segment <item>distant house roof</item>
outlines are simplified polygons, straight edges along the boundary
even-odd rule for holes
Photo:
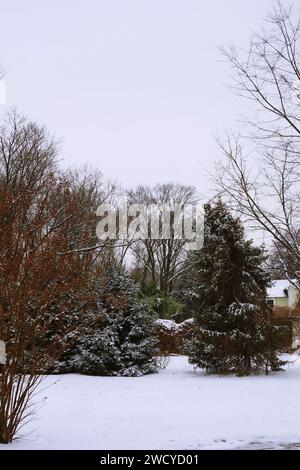
[[[278,298],[287,297],[287,291],[288,289],[291,285],[290,281],[286,279],[283,279],[279,280],[274,280],[272,283],[271,287],[267,289],[267,297],[272,298]],[[291,281],[296,282],[296,279]]]

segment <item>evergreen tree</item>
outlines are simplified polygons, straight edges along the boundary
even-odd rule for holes
[[[254,246],[252,241],[245,240],[243,227],[239,219],[232,216],[224,203],[220,200],[214,205],[206,205],[205,210],[204,247],[200,250],[192,253],[188,259],[191,266],[189,295],[189,307],[193,312],[197,325],[195,337],[188,347],[189,361],[196,366],[203,368],[210,373],[226,373],[249,374],[253,369],[278,370],[283,364],[276,352],[282,341],[283,329],[274,325],[272,319],[272,313],[265,303],[266,290],[270,281],[269,276],[262,268],[266,258],[262,249]]]
[[[56,371],[63,372],[77,372],[90,375],[113,376],[137,376],[156,372],[157,366],[155,357],[157,340],[154,331],[154,319],[145,302],[140,299],[139,287],[122,268],[114,268],[105,273],[105,279],[99,279],[96,295],[96,309],[92,308],[86,318],[86,326],[78,340],[76,347],[66,352],[64,361],[57,365]]]

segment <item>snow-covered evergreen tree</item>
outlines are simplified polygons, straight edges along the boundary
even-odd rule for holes
[[[147,305],[140,298],[139,287],[122,268],[114,268],[105,273],[105,279],[101,278],[97,284],[96,298],[97,302],[97,308],[92,308],[87,315],[85,328],[78,339],[77,346],[65,354],[66,359],[57,365],[56,370],[60,372],[77,372],[91,375],[128,376],[138,376],[157,371],[157,365],[155,357],[157,340],[154,331],[154,319]]]
[[[239,219],[233,217],[224,203],[220,200],[214,205],[205,205],[205,242],[202,249],[191,254],[189,261],[191,265],[191,285],[189,289],[189,305],[195,316],[197,327],[195,337],[188,347],[189,361],[211,373],[226,373],[249,374],[253,369],[278,370],[283,363],[276,354],[282,340],[283,329],[274,325],[272,318],[272,313],[265,303],[266,290],[270,280],[263,267],[266,258],[263,249],[254,246],[252,241],[245,240],[243,227]]]

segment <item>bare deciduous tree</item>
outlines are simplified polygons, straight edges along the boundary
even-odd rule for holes
[[[286,277],[293,279],[296,272],[300,272],[300,259],[293,255],[293,254],[280,244],[274,241],[274,246],[271,251],[267,264],[269,270],[274,280],[275,279],[280,279]],[[295,237],[300,245],[300,227],[297,231],[295,228]]]
[[[248,51],[238,51],[233,48],[223,51],[234,70],[234,91],[254,104],[257,113],[254,118],[246,117],[245,125],[237,137],[229,135],[220,145],[225,158],[216,165],[215,179],[221,192],[228,196],[232,204],[251,223],[267,232],[278,246],[282,246],[286,250],[294,257],[300,260],[300,247],[296,236],[300,221],[300,87],[300,16],[291,8],[285,8],[279,2],[273,13],[267,20],[267,29],[260,34],[254,34]]]
[[[96,215],[93,203],[106,197],[99,189],[102,183],[95,175],[93,183],[87,176],[77,177],[59,174],[56,165],[56,145],[44,130],[12,113],[0,131],[0,337],[7,345],[7,364],[2,366],[0,385],[0,442],[9,443],[31,416],[34,404],[32,398],[36,388],[59,354],[64,350],[69,325],[65,322],[65,312],[72,312],[75,297],[69,294],[76,292],[76,303],[90,275],[91,265],[99,255],[95,242]]]
[[[130,247],[136,262],[136,267],[142,271],[143,280],[147,279],[160,290],[169,293],[173,290],[175,283],[181,275],[184,268],[185,252],[185,247],[186,241],[183,239],[176,239],[172,230],[169,239],[147,239],[140,241],[134,241],[130,243]],[[194,187],[182,185],[182,184],[169,183],[167,184],[158,184],[152,188],[147,186],[140,186],[135,190],[129,191],[128,195],[130,203],[151,205],[156,204],[158,209],[164,205],[168,206],[172,209],[175,205],[184,206],[198,203],[197,195]]]

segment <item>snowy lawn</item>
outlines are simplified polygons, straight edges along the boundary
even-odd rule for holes
[[[47,378],[38,397],[41,406],[35,420],[23,431],[28,434],[9,446],[0,445],[0,450],[7,449],[194,449],[279,448],[300,446],[300,359],[295,356],[289,357],[295,362],[287,367],[287,371],[266,377],[262,376],[238,378],[230,377],[207,376],[200,371],[195,373],[185,357],[171,357],[168,368],[157,374],[136,378],[111,378],[74,375],[54,376]]]

